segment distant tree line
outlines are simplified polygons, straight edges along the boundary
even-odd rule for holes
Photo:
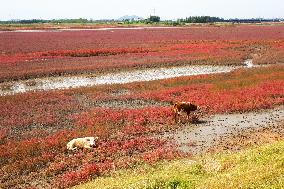
[[[225,19],[217,17],[205,16],[192,16],[180,19],[176,21],[169,20],[163,21],[161,21],[159,16],[151,16],[148,18],[143,20],[143,19],[138,21],[130,20],[123,20],[122,23],[132,24],[130,23],[153,23],[162,22],[169,25],[178,25],[188,23],[207,23],[222,22],[243,23],[249,23],[270,22],[279,22],[284,21],[283,19],[265,19],[261,18],[239,19]],[[91,20],[80,18],[76,19],[58,19],[48,20],[40,19],[20,20],[0,21],[0,24],[24,24],[43,23],[110,23],[121,22],[117,20],[113,19],[95,20],[89,19]]]
[[[184,19],[178,19],[178,22],[187,23],[206,23],[218,22],[222,22],[226,21],[222,18],[217,17],[203,16],[191,16],[189,17],[188,17]]]
[[[14,20],[4,21],[0,21],[0,23],[7,24],[14,24],[12,23],[21,24],[25,24],[42,23],[90,23],[94,21],[86,19],[80,18],[76,19],[54,19],[50,20],[38,19],[22,20]]]
[[[160,22],[160,17],[158,16],[150,16],[147,20],[150,22]]]
[[[160,22],[160,17],[158,16],[150,16],[149,18],[140,20],[132,20],[126,19],[121,21],[113,19],[95,20],[81,19],[83,18],[75,19],[58,19],[48,20],[40,19],[22,20],[16,20],[4,21],[0,21],[0,23],[5,24],[11,24],[15,23],[19,24],[23,24],[42,23],[97,23],[112,22],[116,22],[137,23],[141,22],[142,23],[149,23]]]
[[[283,19],[271,19],[255,18],[245,19],[241,19],[235,18],[237,19],[229,19],[225,20],[226,22],[241,23],[254,23],[269,22],[279,22],[284,21]]]
[[[178,22],[183,23],[206,23],[221,22],[225,22],[242,23],[252,23],[269,22],[279,22],[284,20],[282,19],[269,19],[257,18],[239,19],[238,18],[234,19],[225,19],[217,17],[205,16],[193,16],[183,19],[178,19],[177,23]]]

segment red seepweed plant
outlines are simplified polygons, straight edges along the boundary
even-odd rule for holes
[[[130,168],[143,163],[154,163],[162,159],[171,159],[183,156],[190,155],[179,152],[174,144],[160,137],[161,134],[183,127],[183,124],[174,124],[171,106],[174,101],[190,101],[201,106],[206,114],[252,111],[258,109],[271,108],[284,103],[284,84],[283,79],[284,71],[282,65],[245,70],[245,69],[223,74],[175,78],[164,80],[117,85],[31,93],[0,97],[0,162],[1,168],[0,181],[0,188],[44,186],[55,187],[69,187],[121,168]],[[136,31],[132,30],[109,32],[105,31],[95,32],[69,32],[33,34],[29,33],[5,33],[0,35],[0,51],[5,53],[0,54],[0,80],[7,80],[65,73],[72,74],[86,72],[111,71],[118,68],[123,69],[157,66],[188,64],[229,64],[238,65],[248,58],[253,58],[255,62],[266,64],[272,62],[283,62],[283,26],[241,26],[239,27],[220,27],[186,28],[171,30],[156,30]],[[69,140],[82,136],[99,136],[98,146],[93,150],[79,150],[75,152],[66,151],[66,145]],[[98,106],[105,101],[114,102],[118,101],[126,103],[126,108],[115,107],[109,108]],[[132,103],[135,100],[144,103],[141,107]],[[47,43],[49,39],[53,39],[53,43]],[[122,90],[128,91],[124,93],[118,93]]]

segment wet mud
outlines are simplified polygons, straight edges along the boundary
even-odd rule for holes
[[[284,121],[284,106],[281,106],[274,109],[243,113],[225,114],[217,114],[210,117],[201,119],[198,123],[194,123],[184,122],[179,124],[185,124],[185,126],[180,129],[173,132],[164,133],[162,137],[163,137],[172,141],[178,145],[179,150],[190,153],[194,154],[198,154],[207,152],[208,150],[218,146],[219,140],[223,138],[235,135],[239,133],[243,133],[250,130],[262,128],[276,127],[279,124]]]

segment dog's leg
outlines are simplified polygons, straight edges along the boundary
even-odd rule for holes
[[[175,111],[174,116],[174,120],[176,124],[177,122],[177,113]]]
[[[177,110],[176,110],[174,115],[175,123],[180,123],[181,119],[180,121],[181,112]]]
[[[173,115],[175,123],[177,123],[178,109],[177,111],[176,105],[177,104],[175,104],[172,110],[174,114],[174,117]]]
[[[84,148],[86,149],[90,149],[92,148],[88,145],[85,145]]]
[[[187,112],[187,120],[189,120],[190,116],[190,112]]]
[[[178,111],[177,114],[177,123],[180,123],[181,121],[181,117],[182,115],[180,111]]]
[[[77,147],[71,147],[73,148],[68,148],[69,151],[73,151],[77,150]]]

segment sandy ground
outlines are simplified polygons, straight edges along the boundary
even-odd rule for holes
[[[199,154],[204,153],[210,151],[215,148],[219,148],[219,145],[221,145],[225,148],[230,149],[230,146],[225,147],[231,143],[225,142],[226,138],[235,137],[240,135],[240,133],[251,132],[251,133],[259,129],[266,129],[271,130],[281,124],[284,120],[284,106],[281,106],[274,109],[258,111],[258,112],[237,113],[231,114],[217,114],[210,117],[201,119],[198,123],[190,123],[183,118],[180,124],[184,124],[183,128],[172,132],[164,133],[162,137],[169,139],[176,143],[181,151],[190,153],[195,154]],[[276,133],[277,132],[281,132],[284,130],[278,131],[274,129]]]

